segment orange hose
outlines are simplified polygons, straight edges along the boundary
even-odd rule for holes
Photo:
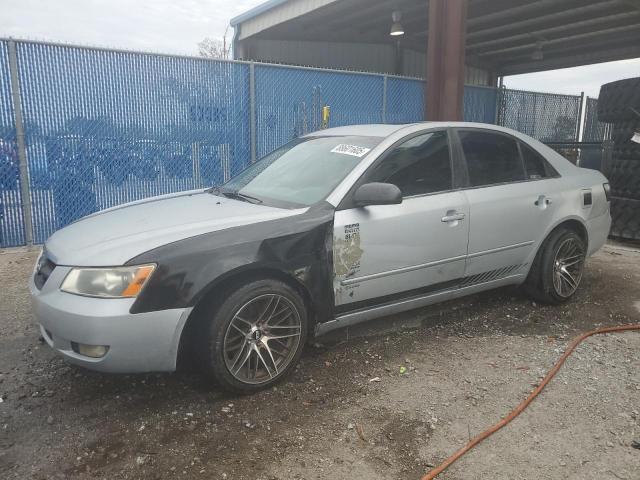
[[[592,335],[633,330],[640,330],[640,324],[627,325],[601,328],[584,333],[573,340],[569,345],[563,354],[532,393],[515,408],[502,420],[487,429],[472,439],[463,447],[450,456],[438,466],[427,473],[421,480],[432,480],[465,454],[484,440],[508,424],[528,407],[531,402],[536,398],[553,378],[567,359],[581,342]]]

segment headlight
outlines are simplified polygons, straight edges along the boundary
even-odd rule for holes
[[[115,298],[130,298],[138,295],[155,269],[155,265],[141,265],[143,266],[100,268],[73,268],[67,275],[61,286],[61,290],[69,293],[94,297]]]

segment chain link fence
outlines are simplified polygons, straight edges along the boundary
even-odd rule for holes
[[[425,98],[424,97],[424,82],[420,80],[387,77],[386,92],[385,123],[396,124],[410,123],[422,121],[424,117]]]
[[[255,64],[255,84],[257,137],[256,146],[258,159],[291,140],[322,128],[322,107],[330,106],[330,123],[332,127],[356,124],[382,123],[382,104],[384,80],[382,76],[304,68],[297,68]]]
[[[15,116],[11,86],[11,75],[9,65],[9,58],[8,43],[0,41],[0,246],[16,246],[25,244],[24,224],[20,186],[18,150],[16,141]]]
[[[580,115],[580,96],[563,95],[516,90],[502,89],[500,93],[500,102],[498,120],[498,124],[526,134],[543,142],[577,141]]]
[[[465,121],[471,122],[488,123],[492,124],[496,123],[497,117],[497,112],[500,90],[492,87],[472,86],[466,86],[464,90],[463,107],[463,117]]]
[[[86,215],[108,207],[151,196],[221,184],[264,155],[292,139],[321,128],[364,123],[410,123],[424,120],[424,80],[386,75],[131,52],[24,41],[0,40],[0,248],[42,242],[54,231]],[[576,138],[581,97],[536,93],[467,85],[464,92],[464,120],[495,123],[519,130],[545,142]],[[19,148],[17,132],[24,132],[24,149]],[[328,118],[322,114],[324,106],[331,110]],[[20,192],[29,192],[24,201]]]
[[[598,121],[597,108],[598,99],[587,97],[585,104],[585,116],[582,141],[587,142],[602,142],[611,139],[612,130],[612,126],[613,125]]]
[[[58,228],[95,211],[142,198],[219,183],[242,169],[249,162],[248,87],[248,65],[232,63],[28,43],[18,43],[17,48],[22,107],[29,170],[34,242],[41,243]]]

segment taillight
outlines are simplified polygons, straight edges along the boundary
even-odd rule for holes
[[[603,187],[607,201],[610,201],[611,194],[610,191],[610,187],[609,183],[605,183],[604,182]]]

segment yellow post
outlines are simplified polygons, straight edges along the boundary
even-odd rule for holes
[[[322,107],[322,123],[321,128],[324,129],[328,128],[330,119],[330,106],[326,105]]]

